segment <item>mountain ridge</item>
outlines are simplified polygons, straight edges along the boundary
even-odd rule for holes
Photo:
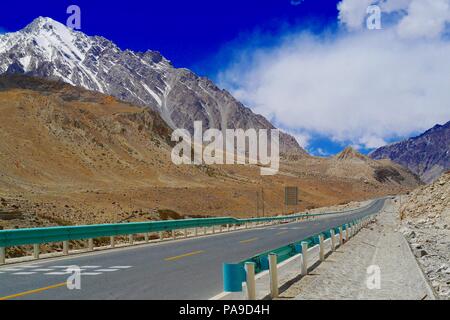
[[[135,105],[145,106],[157,111],[172,129],[179,128],[188,129],[192,134],[194,129],[194,121],[203,121],[203,128],[232,129],[275,129],[273,125],[261,115],[256,114],[237,100],[227,91],[219,88],[208,78],[198,76],[187,68],[174,68],[170,61],[156,51],[136,52],[121,49],[111,41],[101,36],[89,36],[81,32],[72,30],[50,18],[39,17],[19,31],[0,35],[0,73],[17,73],[57,80],[110,95]],[[309,155],[290,134],[280,132],[280,150],[282,154],[295,152],[303,157]]]
[[[427,130],[423,133],[417,136],[381,147],[371,152],[369,155],[372,159],[378,160],[386,158],[390,159],[395,162],[400,164],[419,175],[424,182],[429,183],[438,178],[441,174],[450,169],[450,120],[442,125],[438,124]]]

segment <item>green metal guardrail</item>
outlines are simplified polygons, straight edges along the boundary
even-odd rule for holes
[[[289,220],[290,221],[301,218],[338,214],[342,212],[332,212],[334,213],[310,214],[299,214],[287,216],[281,216],[261,218],[239,219],[227,217],[223,218],[204,218],[163,221],[111,224],[71,226],[23,229],[0,230],[0,248],[23,245],[39,244],[75,240],[93,239],[101,237],[127,235],[157,232],[192,228],[229,225],[241,225],[254,222],[271,222]],[[364,209],[360,207],[358,210]]]
[[[331,238],[331,231],[333,230],[336,235],[340,233],[340,227],[343,233],[346,229],[359,223],[363,220],[377,214],[378,213],[372,213],[363,218],[354,219],[342,225],[325,230],[305,239],[297,241],[281,247],[263,252],[242,261],[234,263],[223,263],[223,286],[225,292],[238,292],[242,291],[242,283],[246,281],[245,263],[249,262],[254,264],[255,268],[254,270],[256,274],[269,269],[269,254],[276,254],[278,264],[294,256],[302,253],[302,243],[307,242],[307,248],[310,248],[320,243],[319,236],[322,235],[324,240]],[[364,208],[370,207],[370,206],[376,202],[373,202]],[[361,208],[355,210],[361,210]]]
[[[323,234],[324,240],[331,238],[331,230],[334,230],[335,234],[339,234],[340,229],[341,227],[343,232],[348,228],[355,225],[363,219],[356,219],[337,227],[332,228],[314,235],[308,238],[288,244],[288,245],[264,252],[256,255],[252,257],[236,263],[223,263],[223,284],[225,292],[238,292],[242,291],[242,282],[246,282],[246,277],[245,264],[248,262],[254,263],[255,269],[255,275],[269,269],[269,254],[277,254],[277,263],[280,263],[298,254],[302,253],[302,248],[301,244],[306,241],[308,249],[320,243],[319,236]]]

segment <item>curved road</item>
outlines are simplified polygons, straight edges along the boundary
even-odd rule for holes
[[[222,292],[222,263],[239,261],[265,251],[283,246],[292,242],[301,240],[327,229],[341,225],[356,218],[360,218],[380,211],[386,199],[377,199],[365,208],[334,216],[313,220],[224,233],[202,237],[120,248],[75,256],[30,262],[23,264],[0,267],[0,298],[17,299],[178,299],[208,299]],[[64,284],[69,275],[63,273],[66,268],[73,265],[80,266],[82,270],[81,290],[69,290]]]

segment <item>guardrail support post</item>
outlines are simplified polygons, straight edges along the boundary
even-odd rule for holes
[[[248,229],[248,222],[245,222],[245,229]]]
[[[196,238],[198,235],[198,227],[195,227],[194,234]]]
[[[343,229],[341,225],[339,228],[339,245],[342,246],[343,244]]]
[[[176,239],[176,235],[175,230],[172,230],[172,239],[175,240]]]
[[[187,238],[188,238],[188,229],[184,229],[184,237]]]
[[[247,297],[248,300],[256,300],[256,292],[255,271],[255,264],[251,262],[247,262],[245,263],[246,277]]]
[[[63,241],[63,255],[68,255],[69,253],[69,242],[67,241]]]
[[[149,235],[150,234],[146,233],[144,235],[144,240],[147,244],[149,241]]]
[[[215,234],[215,226],[213,225],[212,229],[212,233]]]
[[[219,227],[219,233],[222,233],[223,230],[222,229],[223,226],[221,224]]]
[[[89,251],[93,251],[94,249],[94,243],[92,238],[90,239],[88,239],[88,249]]]
[[[333,253],[336,249],[336,239],[335,232],[332,228],[332,230],[330,230],[331,238],[331,250]]]
[[[270,254],[269,255],[269,268],[270,282],[270,286],[271,298],[277,298],[279,294],[278,289],[278,283],[277,262],[277,255],[273,253],[272,253]]]
[[[5,264],[6,260],[6,248],[4,247],[0,247],[0,265],[1,265]]]
[[[39,259],[40,251],[39,244],[33,244],[33,255],[34,259]]]
[[[301,243],[302,251],[301,270],[301,275],[304,276],[308,274],[308,259],[307,254],[308,248],[308,244],[307,242],[303,242]]]
[[[207,233],[207,227],[204,227],[204,229],[203,234],[206,235]]]
[[[349,225],[346,225],[345,234],[345,241],[348,242],[349,240]]]
[[[110,236],[110,247],[113,248],[115,247],[115,240],[114,236]]]
[[[230,231],[230,227],[228,223],[227,226],[226,224],[227,230],[225,231],[229,232]]]
[[[160,241],[163,241],[164,237],[163,232],[159,232],[159,235]]]
[[[322,263],[325,259],[324,248],[324,238],[322,234],[320,235],[319,236],[319,256],[321,262],[322,260]]]
[[[134,241],[134,238],[132,234],[128,236],[129,240],[129,244],[132,245]]]

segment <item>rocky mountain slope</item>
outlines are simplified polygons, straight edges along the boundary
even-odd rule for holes
[[[450,299],[450,186],[450,172],[447,172],[433,183],[415,190],[408,195],[406,199],[402,199],[402,204],[400,212],[403,223],[402,231],[408,240],[423,270],[436,292],[441,298]]]
[[[404,166],[420,176],[423,181],[427,183],[432,182],[444,172],[450,169],[450,121],[443,125],[437,125],[419,136],[404,141],[379,148],[371,153],[370,157],[374,159],[379,159],[388,158]]]
[[[138,52],[127,50],[123,51],[110,41],[102,37],[96,36],[90,37],[81,32],[70,30],[64,25],[49,18],[39,17],[21,31],[0,35],[0,73],[17,73],[58,80],[87,89],[107,94],[139,106],[147,106],[158,112],[171,128],[184,128],[193,132],[194,121],[203,121],[203,128],[232,129],[239,128],[272,129],[275,127],[266,119],[254,113],[235,99],[226,91],[220,89],[209,80],[198,76],[189,70],[174,68],[169,61],[156,51]],[[280,152],[285,153],[295,153],[303,156],[307,155],[292,136],[282,133],[280,137]]]
[[[172,130],[157,113],[145,107],[135,106],[112,97],[62,83],[18,75],[0,76],[0,193],[0,228],[133,221],[142,221],[189,216],[256,216],[256,202],[264,191],[264,214],[271,215],[285,213],[283,189],[286,185],[299,186],[301,200],[297,206],[289,207],[288,212],[300,211],[408,191],[418,186],[415,177],[408,171],[382,161],[361,162],[307,157],[293,161],[282,161],[279,175],[261,177],[259,167],[247,165],[197,166],[175,166],[170,159],[171,147],[169,139]],[[400,178],[377,179],[376,170],[396,169]],[[262,214],[261,205],[257,214]]]

